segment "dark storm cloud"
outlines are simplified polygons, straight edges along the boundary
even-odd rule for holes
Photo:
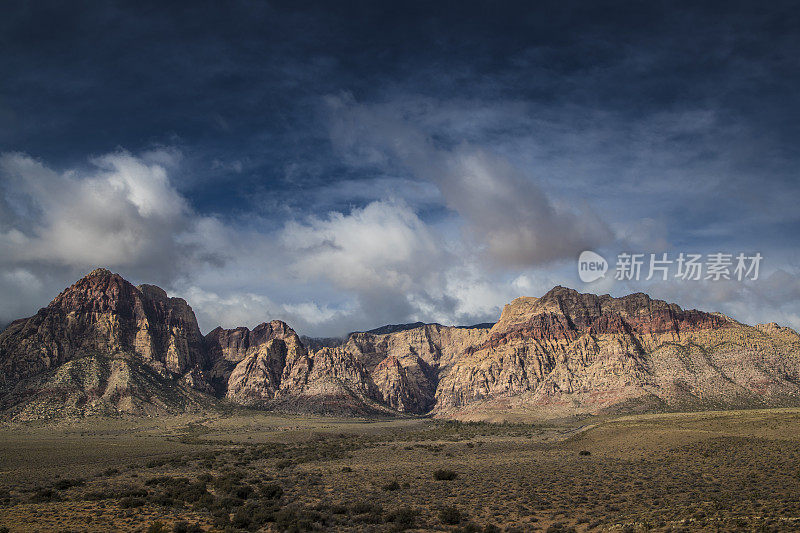
[[[335,328],[355,329],[371,314],[396,323],[411,318],[490,319],[505,298],[554,280],[569,284],[557,263],[583,247],[610,246],[658,249],[761,249],[786,276],[796,274],[796,236],[800,228],[797,142],[800,138],[800,13],[793,2],[502,2],[347,2],[239,2],[222,3],[36,2],[5,6],[0,28],[0,152],[34,160],[54,176],[71,176],[76,191],[96,177],[98,160],[125,152],[140,164],[148,153],[181,153],[180,163],[168,167],[164,189],[176,206],[164,235],[148,232],[160,224],[117,188],[115,199],[130,216],[124,225],[147,242],[112,247],[121,269],[157,282],[176,280],[208,309],[206,323],[225,315],[259,322],[258,313],[288,313],[310,331],[336,333]],[[57,204],[51,219],[37,215],[36,205],[49,199],[12,184],[5,174],[0,202],[4,294],[31,288],[8,315],[34,309],[98,257],[93,246],[46,246],[57,230],[74,229],[66,243],[99,233],[92,225],[58,225],[55,215],[69,210]],[[401,236],[409,256],[377,263],[397,276],[358,287],[346,279],[351,256],[373,264],[385,236]],[[332,137],[331,97],[352,100],[349,110],[388,110],[392,118],[366,131],[340,131]],[[349,248],[348,231],[368,236],[367,253],[335,254],[318,240]],[[19,259],[12,229],[39,243],[38,258]],[[495,176],[488,196],[467,187],[470,174]],[[729,291],[718,303],[767,302],[749,291]],[[317,271],[302,262],[303,253],[333,261],[327,270]],[[472,244],[498,259],[491,270],[475,258]],[[150,261],[150,250],[181,250]],[[786,308],[783,317],[800,316],[797,308]],[[289,234],[305,238],[286,247]],[[459,240],[464,227],[473,241]],[[98,221],[109,215],[97,208]]]
[[[570,210],[558,209],[538,186],[505,159],[476,146],[463,142],[450,149],[437,147],[432,135],[405,119],[404,106],[367,106],[356,104],[349,99],[331,97],[328,101],[333,113],[331,132],[333,143],[357,164],[362,163],[370,166],[390,164],[383,158],[389,156],[419,179],[433,182],[439,189],[447,207],[457,212],[467,224],[470,234],[492,259],[501,265],[515,267],[545,264],[558,259],[572,258],[584,249],[600,247],[612,238],[605,223],[592,213],[577,214]]]

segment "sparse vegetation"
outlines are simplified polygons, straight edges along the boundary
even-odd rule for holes
[[[462,512],[456,507],[452,506],[448,506],[443,508],[439,512],[439,517],[442,523],[448,525],[455,525],[460,523],[462,519]]]
[[[86,529],[127,530],[136,522],[149,531],[197,530],[240,531],[276,530],[399,531],[408,529],[468,531],[621,531],[701,529],[790,531],[800,526],[800,483],[800,410],[647,416],[592,421],[596,428],[577,432],[586,422],[565,425],[460,423],[420,420],[361,423],[277,419],[256,429],[247,428],[248,417],[223,419],[206,428],[197,423],[178,432],[173,424],[150,448],[120,452],[138,441],[122,432],[113,445],[96,451],[105,463],[86,468],[83,460],[70,462],[67,446],[57,473],[10,461],[9,443],[0,457],[3,472],[17,472],[16,477],[0,472],[0,522],[22,530]],[[51,456],[36,451],[34,439],[29,453],[43,463]],[[5,437],[20,446],[20,430]],[[114,472],[106,465],[112,460],[125,466]],[[80,442],[91,442],[91,430],[86,430]],[[291,461],[291,467],[278,468],[280,461]],[[83,471],[104,473],[82,478]],[[18,476],[23,465],[27,476]]]
[[[395,480],[382,486],[383,491],[392,491],[399,490],[401,487],[399,483]]]
[[[398,530],[405,530],[414,527],[418,513],[409,507],[403,507],[392,511],[387,514],[386,520],[394,524]]]
[[[439,469],[434,472],[433,477],[437,480],[443,480],[448,481],[455,480],[458,476],[456,472],[452,470],[446,469]]]
[[[145,498],[135,497],[125,497],[120,499],[119,506],[123,509],[142,507],[146,502]]]

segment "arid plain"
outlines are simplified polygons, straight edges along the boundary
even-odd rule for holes
[[[153,419],[111,418],[43,423],[7,423],[0,431],[0,527],[15,531],[292,531],[329,529],[359,531],[650,531],[788,531],[800,528],[800,409],[764,410],[714,411],[504,423],[466,423],[420,418],[374,420],[284,416],[245,411],[207,416],[184,416]]]

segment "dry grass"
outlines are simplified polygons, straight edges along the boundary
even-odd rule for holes
[[[0,429],[0,526],[16,531],[49,530],[101,531],[248,530],[292,531],[320,529],[363,531],[435,530],[486,531],[568,531],[795,530],[800,528],[800,409],[629,416],[545,424],[452,423],[429,420],[367,421],[284,417],[256,414],[209,418],[181,418],[150,420],[90,420],[58,425],[23,425]]]

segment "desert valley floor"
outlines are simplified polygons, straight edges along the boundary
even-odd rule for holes
[[[311,530],[370,531],[697,531],[787,531],[800,529],[800,408],[597,417],[541,422],[523,419],[510,423],[468,423],[419,418],[375,420],[294,417],[244,411],[215,415],[144,419],[91,418],[77,421],[12,423],[0,428],[0,529],[14,531],[288,531]]]

